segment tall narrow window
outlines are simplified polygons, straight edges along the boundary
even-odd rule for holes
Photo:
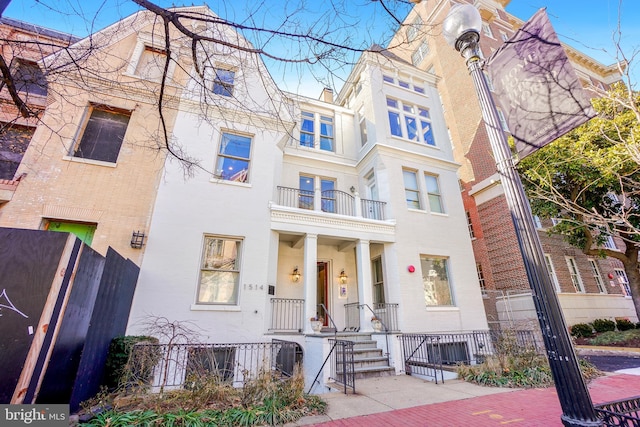
[[[314,210],[314,200],[315,182],[315,178],[311,176],[304,175],[300,175],[299,180],[299,207],[304,209]]]
[[[361,140],[361,145],[363,146],[368,142],[368,138],[367,125],[366,118],[364,114],[364,110],[362,109],[361,109],[358,114],[359,120],[359,125]]]
[[[220,68],[215,68],[214,72],[213,93],[224,96],[231,97],[233,94],[235,76],[235,72],[231,70]]]
[[[484,297],[486,294],[486,284],[482,266],[479,262],[476,265],[479,284],[481,291]]]
[[[164,50],[155,48],[150,46],[145,46],[136,66],[135,74],[143,78],[150,80],[159,81],[163,77],[167,56]]]
[[[240,272],[239,257],[241,243],[241,239],[233,239],[211,236],[205,236],[201,268],[200,269],[200,279],[197,300],[198,304],[237,304]]]
[[[327,179],[320,179],[321,191],[321,210],[325,212],[338,213],[336,210],[337,208],[336,202],[335,181]]]
[[[16,125],[11,123],[0,122],[0,179],[12,180],[15,176],[15,174],[28,147],[36,128]]]
[[[544,258],[545,256],[545,261],[549,275],[556,291],[557,293],[561,292],[561,290],[559,282],[552,262],[551,256],[545,253]]]
[[[404,170],[403,173],[403,177],[405,189],[405,194],[406,202],[408,207],[414,209],[421,209],[420,202],[419,193],[416,175],[416,172],[412,171]]]
[[[400,107],[398,107],[398,101],[387,97],[387,106],[389,107],[388,114],[390,125],[390,129],[391,135],[402,137],[402,127],[400,119],[400,113],[396,110]]]
[[[631,294],[629,283],[629,281],[626,272],[624,269],[615,269],[614,271],[618,282],[621,286],[625,294],[625,296],[629,297],[633,296]]]
[[[577,293],[584,293],[584,288],[582,280],[574,257],[566,257],[566,260],[569,271],[571,277],[572,283]]]
[[[592,274],[597,285],[598,291],[601,293],[606,293],[606,289],[596,261],[593,259],[589,259],[590,267],[591,265]]]
[[[436,213],[444,213],[442,198],[439,186],[438,177],[434,175],[425,174],[425,181],[427,190],[427,194],[429,203],[430,211]]]
[[[383,273],[382,259],[383,258],[379,257],[372,260],[372,269],[373,291],[373,300],[374,304],[384,304],[385,302],[384,284]]]
[[[252,141],[250,137],[228,133],[223,133],[221,140],[216,169],[216,173],[218,177],[224,180],[239,182],[246,182],[248,179],[248,171],[250,159],[251,145]]]
[[[425,302],[427,306],[450,306],[454,304],[448,276],[448,270],[447,266],[448,262],[448,258],[442,258],[426,256],[421,256],[421,265]]]
[[[468,225],[468,229],[470,237],[473,239],[475,238],[475,232],[474,234],[473,224],[471,219],[471,215],[469,211],[466,211],[466,216]]]
[[[302,111],[301,116],[302,116],[301,120],[300,143],[301,146],[310,147],[314,147],[314,113]]]
[[[73,155],[75,157],[115,163],[117,160],[130,117],[130,112],[106,107],[96,107],[91,107],[90,116],[86,124],[78,145]]]
[[[331,117],[320,115],[320,149],[327,151],[334,151],[334,131],[333,118]]]

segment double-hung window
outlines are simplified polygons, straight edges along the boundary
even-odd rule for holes
[[[626,271],[623,269],[614,269],[615,274],[618,282],[621,285],[626,297],[632,297],[629,284],[629,280],[627,276]]]
[[[412,58],[412,63],[414,66],[418,66],[429,53],[429,49],[427,41],[425,39],[418,47],[414,52],[412,55],[411,60]]]
[[[425,304],[428,306],[452,306],[454,303],[450,282],[448,275],[448,258],[425,256],[421,256],[421,266]]]
[[[334,151],[334,126],[332,117],[320,115],[320,149],[327,151]]]
[[[326,151],[335,151],[334,118],[328,115],[318,114],[306,111],[301,111],[300,136],[300,146],[312,148],[316,147],[316,141],[319,141],[319,149]]]
[[[390,131],[393,136],[405,138],[432,146],[436,146],[433,134],[429,110],[423,107],[404,102],[391,98],[387,98],[388,115],[390,126]]]
[[[438,177],[434,175],[425,174],[425,181],[430,211],[433,213],[444,213],[442,198],[439,185]]]
[[[248,179],[248,173],[250,158],[252,139],[246,136],[229,133],[223,133],[221,140],[216,168],[216,176],[221,179],[230,181],[241,182],[246,182]]]
[[[553,264],[551,257],[548,253],[544,255],[545,259],[545,263],[547,267],[548,273],[550,277],[555,289],[557,293],[560,293],[561,291],[560,285]]]
[[[46,96],[47,92],[47,81],[39,65],[35,62],[19,58],[15,58],[11,66],[12,70],[11,71],[14,81],[17,90],[25,92],[30,95],[35,95]]]
[[[591,265],[592,274],[597,285],[598,291],[601,293],[606,293],[606,289],[596,261],[595,259],[589,259],[590,267]]]
[[[73,153],[73,157],[116,163],[129,121],[131,112],[117,109],[104,106],[91,106],[89,116],[78,144]]]
[[[423,22],[420,16],[419,16],[407,27],[406,32],[407,41],[410,43],[416,39],[419,32],[423,24]]]
[[[584,293],[584,286],[581,278],[575,258],[571,257],[566,257],[566,260],[572,282],[575,289],[576,293]]]
[[[200,304],[220,304],[235,305],[238,301],[240,267],[239,258],[242,240],[240,239],[212,236],[205,236],[202,260],[200,271],[200,277],[197,301]]]
[[[414,209],[421,209],[420,201],[420,197],[416,175],[416,171],[403,170],[403,177],[405,190],[405,194],[406,202],[408,207]]]
[[[233,94],[235,75],[235,71],[227,69],[221,68],[214,68],[214,78],[212,91],[215,94],[228,97],[231,97]]]

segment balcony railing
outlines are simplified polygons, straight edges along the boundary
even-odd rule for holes
[[[311,210],[319,210],[324,212],[338,214],[348,216],[379,220],[385,220],[384,210],[386,202],[364,199],[339,190],[326,190],[319,193],[320,204],[316,207],[316,195],[314,191],[278,186],[278,204],[282,206]]]
[[[363,305],[358,302],[344,304],[345,316],[345,330],[352,331],[359,331],[361,327],[360,322],[360,310],[367,310],[367,317],[374,316],[381,320],[386,329],[386,332],[394,332],[399,331],[398,316],[398,304],[386,303],[373,303],[373,309],[367,305]]]
[[[304,325],[304,299],[271,298],[271,325],[268,331],[275,332],[294,332],[299,333],[303,331]]]

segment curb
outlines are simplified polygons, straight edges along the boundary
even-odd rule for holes
[[[636,357],[640,358],[640,348],[626,347],[619,347],[597,346],[589,346],[579,345],[574,347],[579,355],[604,355]]]

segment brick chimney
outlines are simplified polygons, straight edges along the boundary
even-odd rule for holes
[[[321,94],[320,99],[320,100],[328,103],[332,103],[334,102],[333,95],[333,90],[330,88],[324,88]]]

